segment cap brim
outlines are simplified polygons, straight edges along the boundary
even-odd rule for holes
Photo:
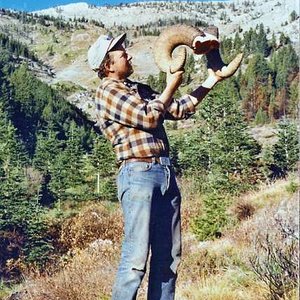
[[[126,35],[126,33],[124,33],[120,35],[115,38],[114,38],[107,51],[108,52],[114,48],[116,46],[121,44],[125,41]]]

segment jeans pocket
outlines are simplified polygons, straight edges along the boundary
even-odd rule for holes
[[[145,172],[151,170],[152,166],[152,163],[144,162],[133,162],[128,165],[130,172]]]
[[[128,190],[128,183],[127,181],[128,177],[127,170],[125,166],[123,166],[119,169],[119,173],[117,177],[117,193],[118,199],[121,203],[122,199],[122,198],[126,190],[127,188]]]

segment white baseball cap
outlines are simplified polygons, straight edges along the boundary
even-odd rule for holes
[[[101,35],[93,45],[89,48],[88,53],[88,61],[89,65],[92,70],[97,71],[102,63],[107,53],[112,49],[118,44],[122,44],[124,41],[126,37],[126,33],[123,33],[115,38],[105,35]]]

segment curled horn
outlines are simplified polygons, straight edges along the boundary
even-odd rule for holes
[[[183,68],[186,60],[186,49],[182,47],[178,50],[178,54],[176,58],[172,58],[172,52],[176,47],[181,45],[185,45],[191,48],[193,47],[193,42],[196,37],[205,34],[200,30],[191,26],[183,25],[176,25],[167,28],[161,33],[156,42],[154,49],[154,58],[156,63],[160,69],[164,72],[171,71],[169,72],[173,73]]]
[[[226,78],[232,76],[236,71],[240,65],[243,57],[242,53],[238,54],[227,66],[222,60],[219,50],[218,31],[217,27],[211,27],[207,28],[208,34],[199,29],[188,25],[175,25],[164,30],[157,39],[154,50],[154,59],[159,68],[164,72],[169,71],[173,73],[183,68],[186,60],[186,48],[180,48],[177,57],[173,59],[172,53],[175,48],[181,45],[185,45],[193,49],[195,54],[206,54],[208,63],[207,67],[214,70],[219,77]]]
[[[233,75],[237,70],[240,65],[243,58],[243,53],[239,53],[228,65],[223,62],[218,49],[213,49],[208,53],[206,54],[207,58],[207,67],[210,68],[215,71],[216,75],[217,75],[223,78],[227,78]]]

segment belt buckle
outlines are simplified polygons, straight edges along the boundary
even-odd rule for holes
[[[159,163],[162,165],[166,166],[170,166],[171,165],[170,158],[168,157],[159,157]]]

